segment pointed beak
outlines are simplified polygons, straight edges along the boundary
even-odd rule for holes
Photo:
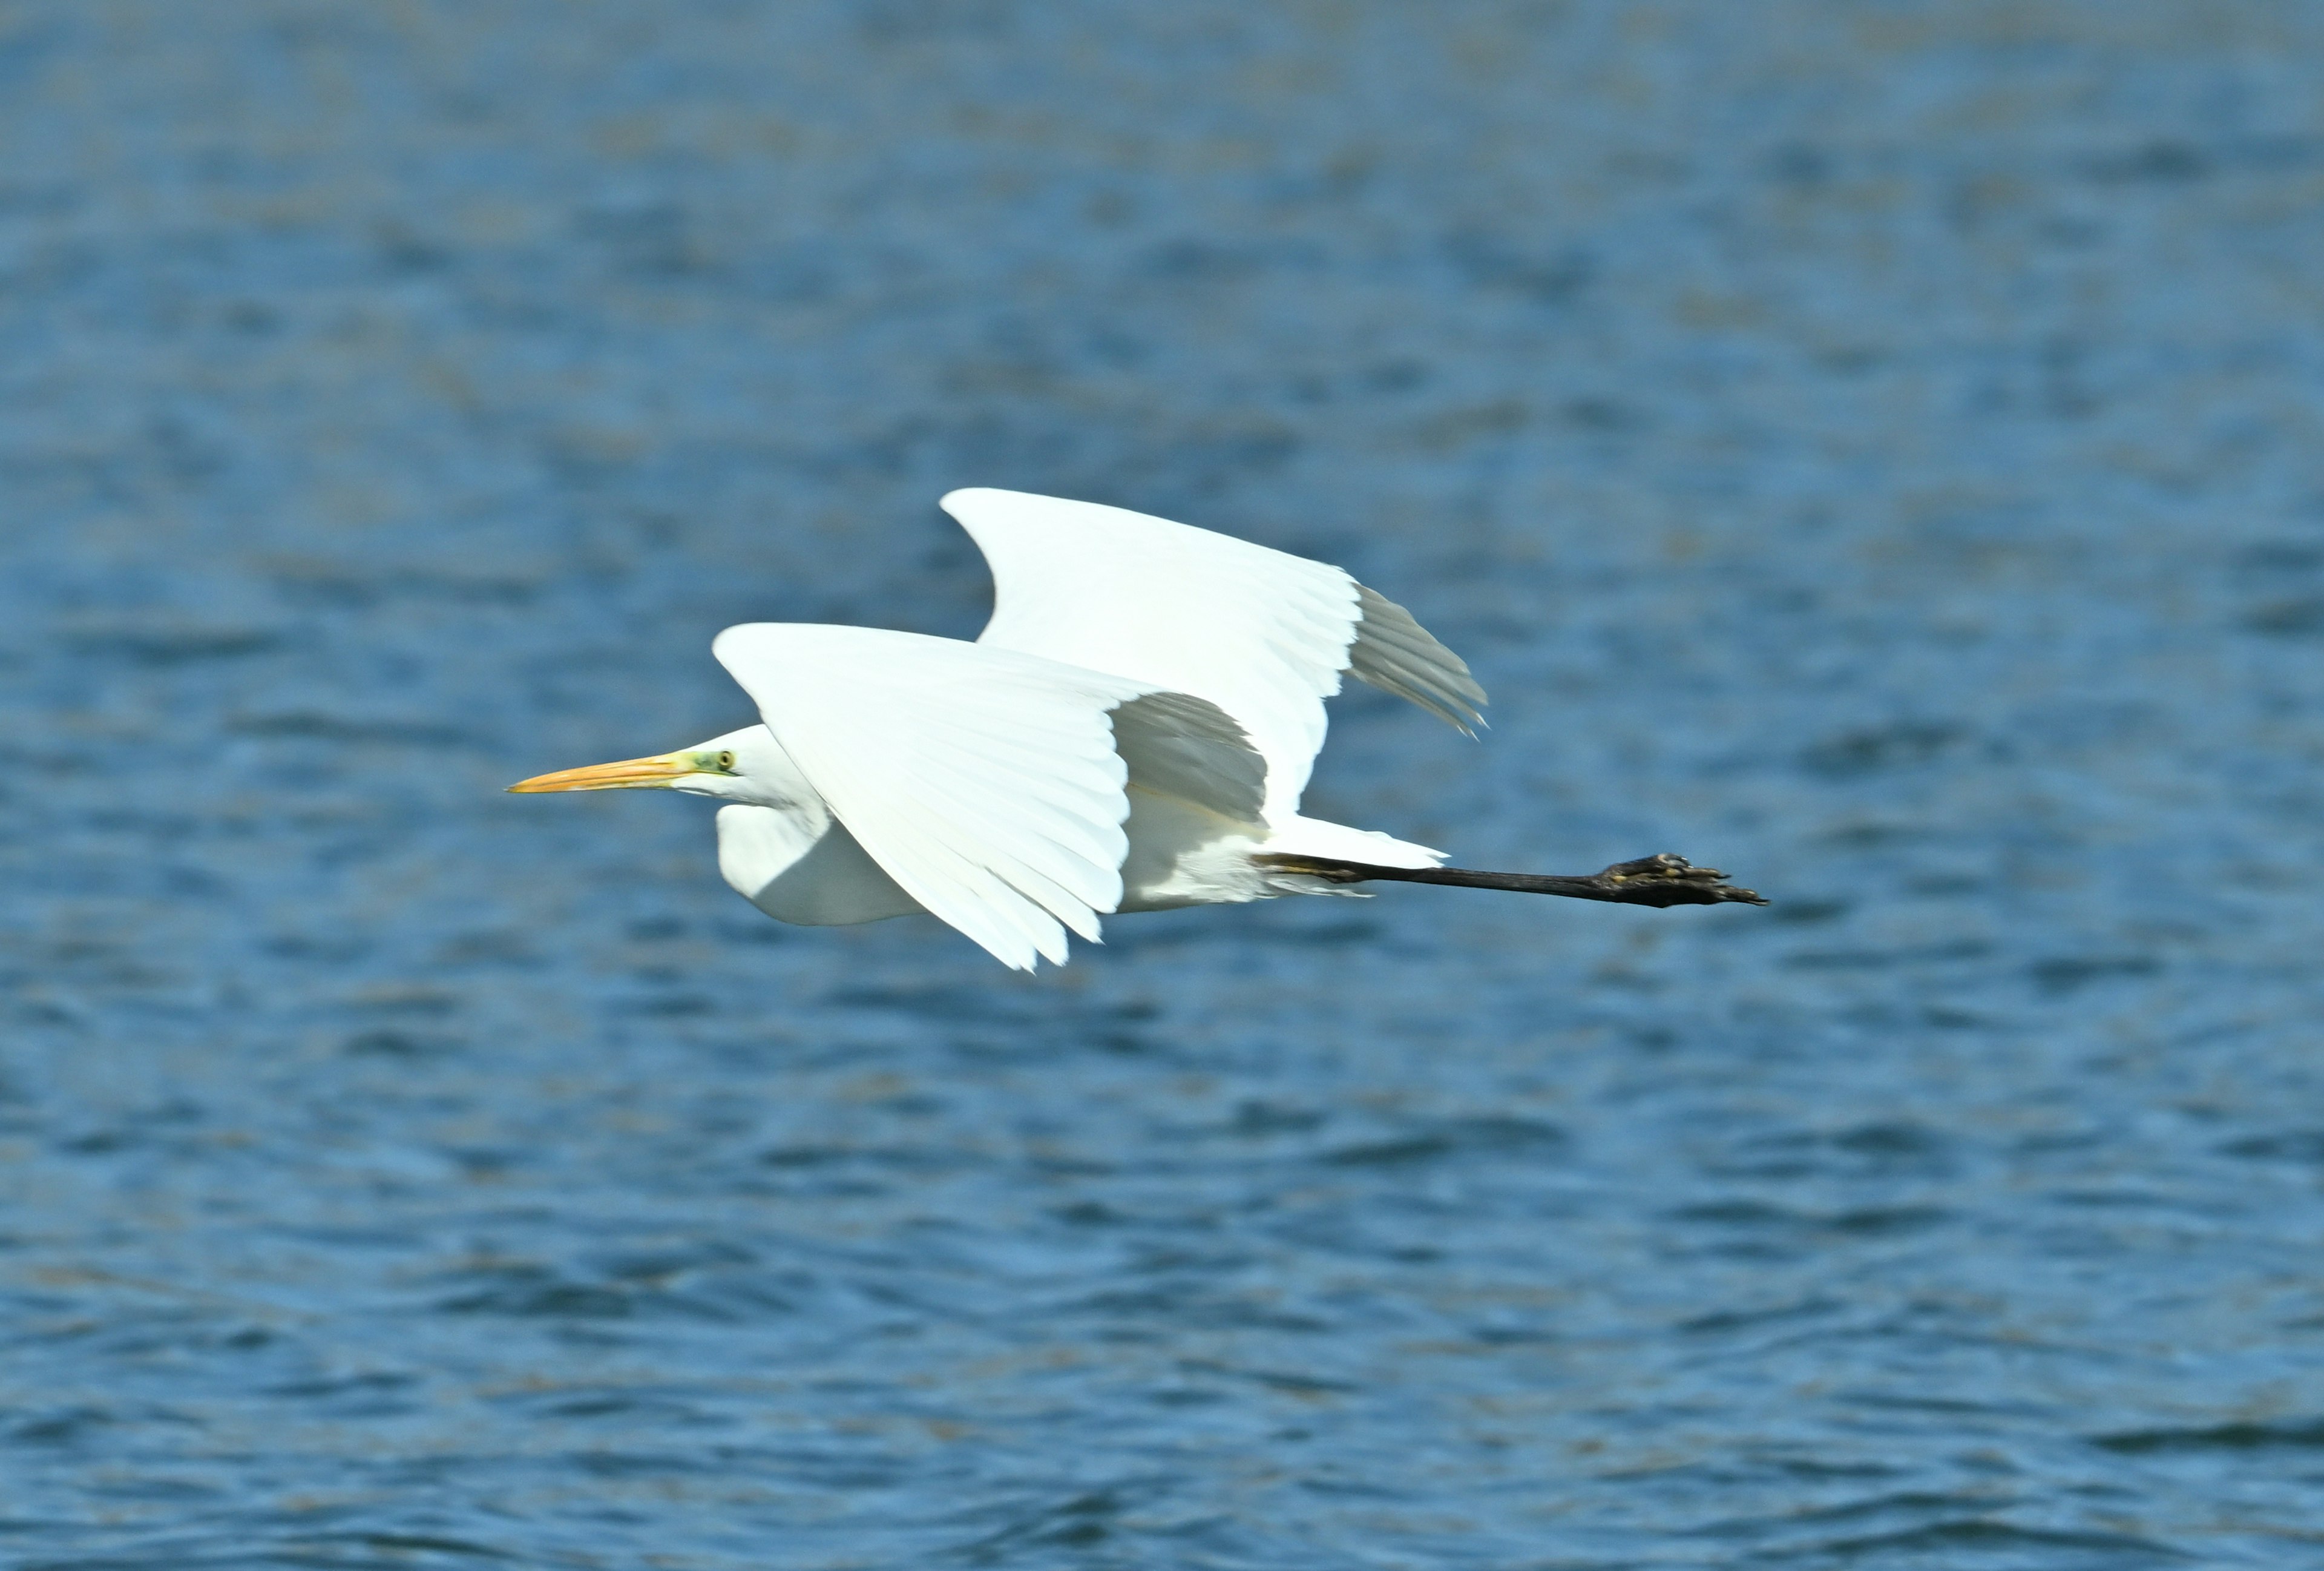
[[[609,762],[551,772],[524,780],[505,789],[512,793],[535,793],[669,786],[678,778],[697,772],[698,766],[692,753],[673,753]]]

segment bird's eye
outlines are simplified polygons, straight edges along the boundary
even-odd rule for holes
[[[716,766],[723,771],[730,772],[733,769],[736,760],[736,754],[731,751],[720,751],[715,757]]]

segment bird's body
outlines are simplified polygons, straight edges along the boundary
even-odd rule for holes
[[[1134,771],[1125,779],[1121,892],[1110,910],[1123,914],[1203,904],[1236,902],[1293,892],[1354,893],[1310,878],[1274,872],[1250,859],[1255,853],[1296,851],[1353,861],[1345,852],[1360,846],[1367,858],[1417,867],[1436,865],[1442,855],[1381,836],[1300,818],[1286,834],[1143,781]],[[820,798],[804,794],[780,806],[737,801],[720,808],[716,821],[720,870],[727,883],[770,917],[800,926],[849,925],[926,911],[868,853]],[[713,739],[706,747],[734,751],[753,775],[758,762],[774,753],[782,771],[796,772],[761,725]]]
[[[758,705],[762,722],[673,753],[541,776],[511,789],[527,791],[661,786],[718,798],[719,866],[727,882],[769,915],[795,924],[846,925],[923,911],[939,916],[1012,967],[1065,960],[1066,929],[1095,941],[1102,915],[1309,893],[1345,893],[1356,879],[1406,876],[1438,883],[1505,877],[1438,870],[1443,854],[1388,836],[1305,818],[1296,810],[1343,671],[1412,700],[1466,732],[1480,723],[1485,696],[1462,662],[1403,611],[1338,569],[1186,525],[1094,504],[982,489],[952,492],[941,504],[969,530],[994,569],[996,612],[975,643],[886,630],[809,624],[744,624],[719,634],[713,652]]]

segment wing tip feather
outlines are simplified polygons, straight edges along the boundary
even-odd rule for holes
[[[1423,627],[1405,607],[1358,582],[1358,620],[1349,655],[1349,670],[1360,680],[1415,704],[1472,738],[1488,725],[1481,711],[1489,699],[1464,661]]]

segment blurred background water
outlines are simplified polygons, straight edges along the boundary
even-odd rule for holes
[[[2324,1076],[2316,1053],[2324,845],[2324,10],[2272,4],[1095,4],[29,3],[0,5],[0,1555],[19,1566],[2313,1566],[2324,1554]],[[1482,747],[1364,691],[1338,701],[1314,809],[1451,848],[1465,864],[1574,871],[1664,848],[1729,868],[1776,906],[1661,913],[1434,890],[1122,919],[1065,970],[1021,979],[929,922],[816,932],[764,921],[717,881],[706,804],[658,798],[507,799],[513,778],[689,743],[748,717],[706,645],[738,619],[837,619],[973,635],[990,584],[935,496],[980,483],[1135,505],[1346,565],[1465,652],[1497,700]]]

